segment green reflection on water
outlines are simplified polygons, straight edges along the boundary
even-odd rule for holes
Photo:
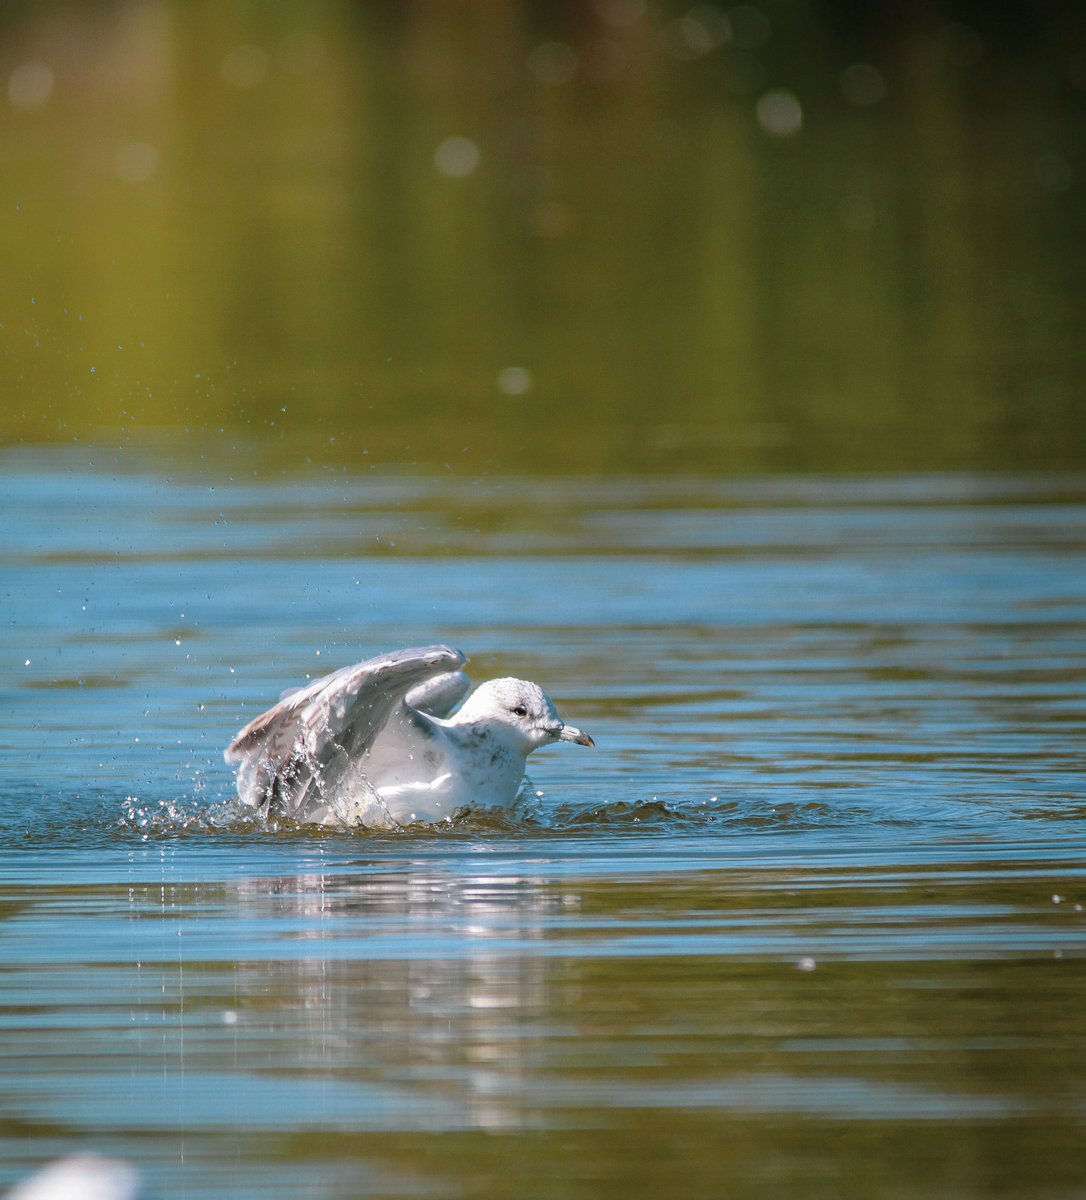
[[[686,5],[584,4],[544,12],[533,5],[224,4],[165,2],[19,6],[0,20],[8,96],[0,100],[0,249],[3,259],[0,440],[103,440],[124,445],[165,434],[172,455],[229,454],[242,437],[255,462],[395,462],[458,470],[861,469],[1084,465],[1086,442],[1079,416],[1084,345],[1083,70],[1071,14],[963,27],[953,7],[874,16],[847,5],[772,4],[767,25],[705,5],[675,24]],[[781,88],[798,98],[802,127],[775,137],[771,100]]]

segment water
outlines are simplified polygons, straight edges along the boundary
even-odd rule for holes
[[[378,4],[347,0],[226,7],[218,0],[68,0],[62,5],[11,3],[0,7],[0,214],[0,253],[9,282],[0,292],[0,440],[139,446],[156,437],[185,462],[232,455],[231,473],[245,475],[250,462],[422,466],[437,473],[609,474],[1086,468],[1086,424],[1081,419],[1082,345],[1086,344],[1085,44],[1076,5],[996,7],[948,0],[937,8],[795,1],[719,6],[676,0],[587,0],[574,4]],[[766,103],[784,91],[799,105],[803,124],[788,135],[765,128]],[[468,146],[467,175],[449,174],[448,144]],[[877,83],[865,96],[848,83],[858,67]]]
[[[1064,1197],[1082,1193],[1086,1079],[1081,1003],[1086,965],[1082,685],[1086,669],[1086,480],[1070,475],[702,478],[457,478],[371,472],[235,482],[107,451],[8,451],[0,464],[3,692],[0,770],[0,1035],[2,1183],[59,1154],[90,1147],[136,1161],[153,1197],[714,1195]],[[541,681],[599,748],[553,747],[531,760],[539,804],[522,820],[472,817],[453,827],[398,835],[265,828],[236,814],[221,749],[240,725],[291,683],[387,648],[442,639],[465,648],[477,677],[513,671]]]
[[[716,1196],[810,1200],[1070,1200],[1084,1195],[1086,465],[1082,388],[1086,282],[1086,48],[1076,7],[587,0],[576,5],[71,0],[0,6],[0,1082],[0,1189],[54,1156],[92,1148],[137,1162],[152,1200]],[[476,678],[515,673],[540,681],[599,748],[551,747],[530,762],[537,801],[525,814],[397,835],[267,828],[237,813],[221,747],[284,688],[377,652],[441,640],[469,652]]]

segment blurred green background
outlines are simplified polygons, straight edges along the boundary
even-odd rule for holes
[[[0,12],[0,335],[0,445],[87,442],[243,472],[326,465],[482,472],[688,472],[1065,468],[1086,467],[1086,425],[1082,418],[1086,335],[1086,5],[1065,3],[861,3],[850,0],[773,0],[737,6],[656,1],[393,0],[6,0]]]

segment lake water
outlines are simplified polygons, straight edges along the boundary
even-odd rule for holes
[[[0,5],[0,1189],[49,1159],[92,1149],[136,1162],[151,1200],[384,1199],[1082,1200],[1086,1192],[1086,420],[1082,419],[1086,303],[1086,37],[1077,5],[876,5],[824,0],[367,3],[363,0],[68,0]],[[476,679],[513,673],[539,681],[598,747],[553,746],[530,760],[535,801],[522,816],[391,834],[266,827],[238,813],[221,749],[286,687],[389,649],[439,641],[464,649]]]
[[[135,1161],[153,1198],[475,1196],[1073,1197],[1086,1179],[1085,911],[1086,478],[1066,475],[701,478],[462,478],[375,472],[233,482],[108,451],[8,450],[0,460],[3,699],[0,721],[0,1182],[9,1183],[45,1159],[89,1147]],[[395,834],[264,828],[237,815],[221,750],[237,728],[293,682],[386,649],[440,639],[464,648],[477,678],[510,671],[541,681],[598,748],[551,747],[529,763],[538,806],[519,821],[475,818],[447,828]]]

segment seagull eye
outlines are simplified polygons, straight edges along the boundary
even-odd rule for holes
[[[510,711],[515,715],[519,717],[527,717],[527,709],[522,705],[512,706]]]

